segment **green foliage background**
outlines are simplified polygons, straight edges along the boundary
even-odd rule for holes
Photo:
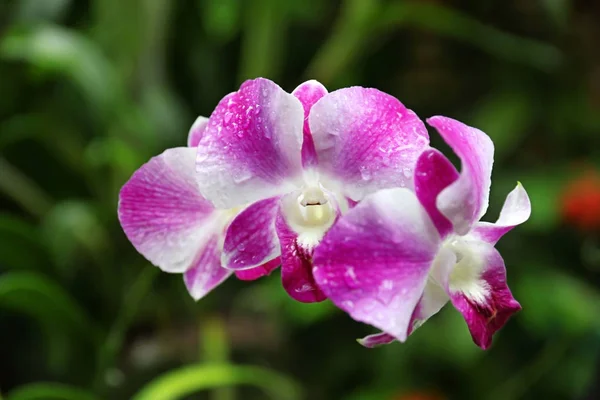
[[[0,391],[8,400],[177,399],[245,400],[262,399],[414,400],[410,393],[453,399],[600,399],[592,387],[600,372],[600,252],[597,232],[580,232],[566,226],[560,216],[560,198],[566,183],[600,162],[600,7],[595,1],[543,0],[474,1],[460,0],[302,0],[0,0],[0,333]],[[120,230],[116,216],[117,191],[137,167],[166,148],[182,145],[196,115],[208,115],[222,96],[236,89],[244,79],[259,76],[272,78],[289,92],[305,79],[318,79],[331,90],[348,85],[372,86],[393,94],[422,117],[440,114],[456,117],[489,133],[497,148],[489,220],[494,220],[508,191],[520,180],[531,194],[533,218],[501,241],[499,248],[506,261],[511,287],[524,308],[496,337],[494,346],[484,353],[473,344],[461,316],[449,306],[418,330],[407,343],[367,350],[353,340],[374,331],[349,319],[329,304],[300,305],[284,294],[277,273],[253,284],[230,280],[197,304],[187,295],[180,276],[161,273],[138,255]],[[432,130],[433,144],[445,148]]]

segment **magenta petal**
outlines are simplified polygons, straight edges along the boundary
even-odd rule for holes
[[[384,332],[381,333],[369,335],[363,338],[358,340],[359,343],[365,347],[369,348],[373,348],[379,346],[389,344],[396,340],[395,337]]]
[[[440,238],[436,228],[414,194],[406,189],[385,189],[369,196],[348,212],[331,228],[315,251],[313,273],[317,283],[327,297],[356,320],[370,324],[402,341],[406,339],[410,326],[412,314],[423,292],[432,262],[440,244]]]
[[[279,205],[279,197],[274,197],[255,202],[238,214],[229,225],[226,232],[222,262],[227,269],[241,270],[257,267],[279,256],[280,248],[275,227],[275,219]]]
[[[435,149],[428,149],[422,153],[417,162],[415,173],[415,191],[419,200],[428,213],[439,232],[442,239],[452,232],[452,224],[438,209],[436,203],[437,198],[441,191],[457,180],[459,175],[455,168],[447,158],[442,153]]]
[[[427,120],[429,124],[437,129],[440,134],[461,160],[462,167],[459,179],[440,193],[437,202],[438,209],[451,221],[456,232],[461,235],[465,235],[471,228],[485,213],[488,207],[494,151],[494,147],[490,138],[480,130],[473,128],[453,119],[441,116],[435,116]]]
[[[196,147],[198,144],[206,128],[209,119],[200,115],[195,121],[190,129],[187,142],[189,147]]]
[[[281,257],[276,257],[275,259],[268,261],[260,266],[248,269],[235,271],[235,274],[238,279],[246,281],[250,281],[255,280],[268,275],[275,269],[281,265]]]
[[[211,204],[200,195],[196,183],[194,171],[195,149],[182,147],[167,150],[160,155],[153,158],[137,170],[130,179],[122,188],[119,195],[118,216],[123,230],[135,248],[152,263],[167,272],[184,272],[193,264],[200,248],[216,230],[222,229]]]
[[[302,173],[301,151],[303,139],[303,130],[304,112],[300,101],[271,81],[260,78],[244,82],[239,91],[223,98],[210,117],[208,125],[198,145],[196,165],[200,190],[216,207],[228,209],[292,191],[296,186],[294,180],[300,178]]]
[[[450,298],[455,308],[461,312],[468,326],[474,342],[483,349],[487,349],[492,344],[492,336],[501,328],[513,314],[521,309],[520,304],[514,299],[506,281],[506,271],[503,259],[496,249],[486,243],[480,242],[479,251],[483,259],[484,266],[478,283],[472,283],[481,287],[475,291],[471,285],[467,290],[463,290],[459,287],[452,291],[451,285]]]
[[[308,118],[312,106],[322,97],[327,94],[327,90],[322,84],[315,80],[310,80],[299,85],[292,93],[292,94],[299,99],[303,106],[304,110],[304,121],[303,130],[304,136],[302,148],[302,157],[303,167],[307,168],[318,164],[318,159],[309,125]]]
[[[298,234],[289,226],[281,212],[279,212],[276,219],[276,226],[277,232],[281,246],[282,276],[282,283],[284,288],[292,298],[300,302],[307,303],[319,302],[325,300],[326,297],[317,285],[312,273],[314,248],[301,245],[298,240]]]
[[[519,183],[515,189],[509,193],[506,199],[499,218],[496,223],[481,222],[475,225],[472,234],[484,241],[491,244],[496,244],[501,237],[516,226],[527,221],[531,214],[531,205],[530,200],[523,186]]]
[[[324,96],[313,106],[309,118],[309,123],[319,160],[319,170],[325,175],[324,179],[336,182],[343,187],[344,194],[359,202],[366,195],[382,188],[399,187],[412,187],[414,169],[417,159],[423,150],[427,148],[429,141],[427,130],[420,119],[395,98],[378,90],[359,87],[352,87],[332,92]]]
[[[184,273],[184,281],[190,295],[196,300],[200,299],[230,276],[232,272],[222,267],[220,262],[221,254],[221,250],[219,242],[220,235],[213,235],[200,251],[197,258],[194,262],[192,267]]]

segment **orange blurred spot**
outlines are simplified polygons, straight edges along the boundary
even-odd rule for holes
[[[561,216],[565,222],[578,228],[585,231],[596,230],[600,230],[600,174],[595,171],[589,171],[568,184],[563,193],[561,201]]]

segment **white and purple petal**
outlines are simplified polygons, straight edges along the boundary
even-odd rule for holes
[[[426,285],[429,271],[440,244],[440,238],[436,228],[414,194],[407,189],[385,189],[369,196],[343,216],[329,231],[315,251],[313,274],[317,283],[326,296],[355,320],[371,324],[401,341],[405,340],[411,328],[412,315]]]
[[[309,124],[319,161],[319,170],[324,176],[324,184],[333,190],[340,191],[355,201],[359,201],[367,195],[383,188],[398,187],[412,187],[414,170],[417,159],[423,150],[427,148],[429,141],[427,130],[420,119],[395,98],[378,90],[359,87],[352,87],[331,92],[320,99],[312,108],[309,117]]]
[[[445,247],[441,247],[432,264],[427,282],[422,295],[417,305],[412,314],[409,332],[411,334],[432,316],[436,314],[450,299],[447,293],[447,278],[450,272],[456,263],[456,254],[451,250]]]
[[[316,166],[318,164],[318,160],[312,135],[310,130],[308,118],[312,107],[320,98],[327,94],[327,90],[322,84],[315,80],[311,80],[303,83],[296,88],[292,93],[296,97],[299,99],[303,106],[304,112],[303,136],[302,155],[302,161],[304,169]]]
[[[381,333],[369,335],[361,339],[358,339],[358,343],[365,347],[369,348],[373,348],[379,346],[389,344],[397,340],[394,336],[393,336],[384,332],[379,332]]]
[[[472,232],[474,236],[493,245],[505,234],[511,230],[516,226],[521,224],[528,220],[531,214],[531,203],[526,191],[522,185],[518,183],[517,187],[510,192],[505,201],[498,220],[494,223],[480,222],[476,224]]]
[[[193,147],[195,148],[198,144],[205,130],[208,123],[208,118],[199,115],[195,121],[189,131],[187,141],[188,147]]]
[[[439,151],[432,148],[423,152],[417,161],[414,180],[415,190],[417,197],[422,205],[426,210],[439,232],[442,239],[452,232],[452,224],[438,209],[436,203],[439,194],[447,187],[458,179],[459,175],[452,163]]]
[[[119,195],[118,216],[124,232],[135,248],[139,252],[152,263],[167,272],[180,273],[189,269],[195,261],[200,250],[216,230],[220,229],[219,218],[210,202],[203,198],[198,189],[194,169],[195,149],[182,147],[167,150],[160,155],[153,158],[137,170],[122,188]]]
[[[490,138],[480,130],[473,128],[453,119],[441,116],[435,116],[426,121],[435,128],[461,160],[461,169],[460,178],[440,193],[437,200],[438,209],[452,222],[455,231],[461,235],[467,234],[474,223],[478,221],[485,213],[488,207],[492,168],[493,164],[494,147]]]
[[[521,309],[520,304],[514,299],[506,281],[506,271],[503,259],[496,249],[491,245],[482,241],[473,240],[463,242],[457,250],[459,255],[459,261],[447,276],[447,292],[453,305],[463,316],[467,324],[474,342],[483,349],[487,349],[491,344],[494,333],[504,326],[507,321],[513,314]]]
[[[275,226],[275,219],[279,206],[279,197],[272,197],[253,203],[241,212],[232,220],[227,229],[223,248],[222,263],[224,267],[235,270],[243,270],[260,266],[267,262],[272,260],[280,255],[280,247]]]
[[[222,267],[220,262],[221,256],[221,234],[213,234],[200,250],[196,259],[191,268],[184,273],[184,281],[187,289],[190,294],[195,300],[199,300],[230,276],[233,272]]]
[[[302,150],[304,112],[301,102],[294,96],[284,91],[272,81],[260,78],[244,82],[238,91],[224,98],[215,109],[209,119],[208,125],[198,145],[196,168],[201,193],[218,208],[228,209],[289,192],[297,186],[296,180],[301,178],[302,171],[301,148]]]

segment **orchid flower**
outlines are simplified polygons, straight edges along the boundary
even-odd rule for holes
[[[120,191],[118,210],[119,220],[126,235],[138,252],[163,271],[171,273],[183,273],[185,284],[191,296],[197,300],[201,298],[231,275],[232,271],[221,267],[221,256],[225,231],[232,218],[237,214],[237,209],[224,210],[215,208],[200,194],[194,171],[197,144],[206,127],[208,119],[200,116],[190,130],[188,137],[188,147],[172,148],[153,158],[137,170]],[[280,263],[279,259],[273,259],[267,264],[245,271],[235,272],[239,279],[252,280],[268,274]]]
[[[428,134],[422,121],[395,98],[377,90],[358,87],[347,88],[328,93],[321,83],[313,81],[304,82],[290,94],[271,81],[261,78],[244,82],[238,91],[225,97],[210,117],[207,128],[199,143],[196,163],[200,192],[218,208],[227,209],[250,203],[229,225],[224,243],[223,266],[235,270],[253,268],[281,255],[283,286],[292,298],[302,302],[320,302],[326,298],[315,284],[312,274],[312,256],[315,247],[341,214],[367,194],[386,187],[399,186],[412,187],[414,166],[419,155],[428,145]]]
[[[485,133],[449,118],[438,116],[429,119],[428,123],[435,127],[461,160],[462,169],[460,174],[440,152],[434,149],[425,150],[419,157],[415,171],[414,192],[401,188],[385,189],[369,196],[339,220],[323,239],[314,256],[314,277],[321,290],[338,306],[355,319],[378,327],[383,333],[368,336],[360,342],[369,347],[397,340],[404,341],[413,330],[438,311],[449,301],[463,315],[475,343],[484,349],[490,346],[493,334],[504,325],[509,317],[521,308],[507,287],[504,261],[494,246],[503,235],[529,218],[532,206],[521,183],[509,194],[496,223],[478,222],[487,211],[494,151],[493,143]]]

